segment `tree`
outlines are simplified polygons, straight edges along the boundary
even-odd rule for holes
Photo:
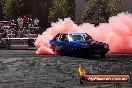
[[[87,5],[82,16],[83,20],[83,22],[87,22],[95,24],[99,25],[97,24],[101,23],[108,22],[109,17],[116,15],[121,12],[124,12],[125,10],[125,8],[121,0],[115,0],[115,2],[111,2],[110,0],[90,0]]]
[[[76,19],[75,18],[75,0],[53,0],[52,5],[52,7],[50,9],[48,19],[49,17],[49,22],[54,22],[58,20],[58,18],[62,19],[66,17],[71,17],[72,20]]]
[[[68,0],[67,13],[69,18],[70,17],[74,22],[75,18],[75,6],[76,8],[75,0]]]
[[[6,20],[15,19],[16,17],[30,14],[32,10],[31,11],[32,5],[30,3],[31,0],[2,0],[2,4],[4,17]]]
[[[2,0],[3,13],[5,15],[5,19],[9,19],[8,18],[10,19],[12,17],[12,13],[11,9],[12,3],[13,0]]]
[[[40,25],[44,27],[44,26],[47,27],[49,26],[48,21],[48,16],[49,18],[49,22],[56,21],[57,21],[58,18],[71,17],[74,21],[75,9],[75,0],[2,0],[2,6],[4,17],[6,20],[15,19],[20,16],[24,17],[23,16],[25,15],[34,17],[38,17],[40,21]]]
[[[50,7],[49,17],[48,15],[49,21],[50,22],[54,22],[58,20],[59,17],[61,19],[67,17],[67,9],[66,11],[67,4],[67,0],[53,0],[53,3],[51,9]]]
[[[40,19],[39,26],[47,28],[48,27],[49,27],[48,19],[49,9],[51,6],[51,4],[52,0],[2,0],[2,8],[5,21],[6,20],[16,19],[20,16],[22,17],[26,15],[27,16],[34,17],[38,17],[39,21]]]
[[[52,0],[48,1],[50,0],[2,0],[2,5],[5,18],[6,19],[13,19],[19,17],[17,16],[22,16],[26,15],[31,16],[29,15],[36,16],[40,16],[38,15],[42,13],[40,12],[47,9],[52,5],[50,5]]]
[[[3,14],[2,5],[2,0],[0,0],[0,20],[4,19],[3,18]]]
[[[9,20],[18,18],[19,16],[23,16],[22,17],[26,15],[26,16],[37,17],[38,17],[39,21],[40,20],[39,24],[41,27],[45,27],[45,28],[49,27],[48,20],[49,8],[51,8],[51,4],[53,0],[2,0],[2,7],[5,20]]]
[[[107,11],[110,15],[109,14],[110,17],[118,14],[118,13],[125,12],[125,8],[126,8],[123,4],[122,0],[115,0],[115,3],[114,4],[110,3],[109,3]]]

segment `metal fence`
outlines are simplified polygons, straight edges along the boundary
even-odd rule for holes
[[[0,49],[32,49],[36,48],[34,44],[36,39],[37,38],[1,38],[0,41]]]

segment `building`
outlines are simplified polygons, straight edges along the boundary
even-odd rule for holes
[[[124,5],[126,6],[126,10],[131,13],[132,13],[132,0],[123,0]]]

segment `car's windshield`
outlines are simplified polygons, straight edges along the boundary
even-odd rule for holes
[[[78,34],[69,34],[69,40],[72,41],[83,40],[84,41],[88,39],[89,37],[89,35],[85,34],[80,34],[82,33]]]

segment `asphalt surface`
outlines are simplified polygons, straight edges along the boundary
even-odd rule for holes
[[[78,72],[78,68],[79,64],[81,64],[88,74],[128,74],[132,77],[132,54],[107,54],[106,57],[101,59],[97,57],[88,58],[84,58],[78,57],[78,58],[66,56],[52,55],[37,55],[35,54],[35,50],[0,50],[0,88],[132,88],[132,82],[126,83],[108,83],[110,84],[102,83],[86,83],[82,85],[79,84]]]

